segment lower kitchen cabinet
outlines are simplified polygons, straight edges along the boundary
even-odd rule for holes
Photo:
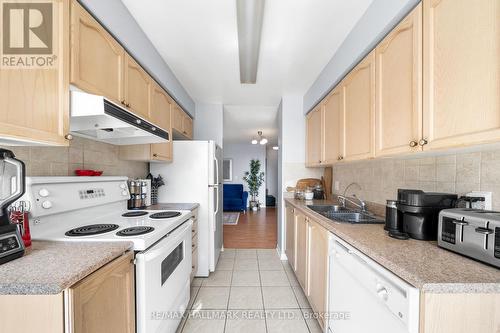
[[[192,233],[192,262],[191,281],[192,281],[197,273],[198,265],[198,209],[196,209],[192,211],[193,218]]]
[[[317,223],[309,219],[308,226],[308,237],[307,260],[308,264],[307,275],[308,295],[309,301],[312,308],[315,312],[322,314],[327,312],[328,281],[329,265],[329,232]],[[320,325],[324,328],[326,324],[325,317],[320,317],[319,321]]]
[[[135,333],[135,291],[133,253],[128,252],[75,284],[61,293],[53,295],[0,295],[0,306],[2,310],[2,320],[0,320],[0,332],[21,333],[31,332],[44,333],[95,333],[99,332],[116,333]]]
[[[420,303],[420,333],[467,333],[474,332],[495,333],[500,332],[500,293],[483,294],[479,293],[475,294],[471,293],[463,294],[444,294],[422,293]]]
[[[307,288],[307,250],[307,245],[308,223],[307,219],[303,214],[299,213],[295,213],[296,232],[295,263],[295,272],[297,279],[304,290],[308,295]]]
[[[295,263],[295,244],[296,240],[295,235],[296,235],[295,228],[296,230],[295,219],[295,212],[293,207],[287,206],[285,216],[286,224],[286,228],[285,232],[286,234],[285,253],[288,259],[290,265],[294,270],[296,266]]]
[[[68,290],[70,314],[69,316],[70,332],[75,333],[92,333],[96,332],[119,333],[135,333],[135,292],[134,275],[133,254],[131,253],[119,258],[82,280]]]

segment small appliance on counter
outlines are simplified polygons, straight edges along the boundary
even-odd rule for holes
[[[389,236],[397,239],[404,240],[408,239],[409,237],[403,230],[403,217],[401,212],[397,208],[397,200],[387,200],[386,209],[385,224],[384,228],[388,233]]]
[[[151,179],[137,179],[135,180],[129,180],[128,185],[130,194],[130,198],[128,201],[128,209],[145,209],[146,207],[151,205]]]
[[[439,215],[438,234],[438,246],[492,265],[500,268],[500,212],[474,209],[460,208],[442,210]]]
[[[439,212],[444,209],[454,208],[457,198],[456,194],[439,193],[425,192],[420,190],[404,189],[398,189],[398,198],[397,209],[401,212],[403,220],[401,231],[407,234],[411,238],[419,240],[436,240],[438,232],[438,224]]]
[[[9,206],[22,196],[25,191],[25,166],[23,162],[15,158],[15,156],[10,150],[0,149],[0,264],[24,256],[24,244],[18,229],[16,225],[11,223],[8,210]]]

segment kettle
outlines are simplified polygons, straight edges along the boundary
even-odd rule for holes
[[[25,193],[25,167],[24,163],[16,158],[12,151],[0,148],[0,264],[17,258],[23,256],[24,252],[24,245],[17,226],[10,223],[8,207]]]

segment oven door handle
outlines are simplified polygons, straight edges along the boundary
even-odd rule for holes
[[[167,240],[171,244],[175,244],[177,247],[177,243],[185,237],[186,232],[190,231],[188,236],[190,238],[193,221],[190,219],[182,225],[176,230],[169,234],[165,238],[160,241]],[[144,258],[147,261],[160,255],[166,253],[170,252],[170,247],[162,246],[158,246],[158,244],[150,249],[143,252]]]

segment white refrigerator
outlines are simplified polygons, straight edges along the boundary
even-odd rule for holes
[[[166,185],[159,188],[158,203],[199,203],[198,220],[198,268],[196,276],[207,277],[209,273],[214,271],[223,245],[223,221],[222,154],[222,149],[212,141],[173,141],[173,163],[150,163],[150,172],[156,177],[160,175],[164,177]]]

